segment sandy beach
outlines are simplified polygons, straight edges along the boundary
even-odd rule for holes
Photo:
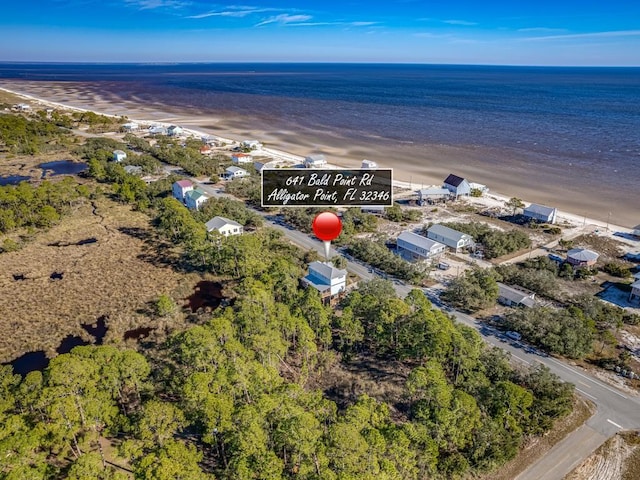
[[[418,145],[406,142],[393,142],[377,137],[348,138],[336,132],[315,130],[307,128],[280,128],[278,119],[242,116],[230,111],[215,112],[145,103],[138,97],[123,99],[100,90],[100,84],[60,82],[2,81],[0,87],[13,93],[31,96],[26,100],[52,102],[65,106],[89,110],[111,115],[123,116],[143,122],[173,123],[196,131],[232,139],[258,139],[268,148],[303,156],[313,153],[324,153],[332,164],[351,167],[359,166],[363,158],[374,160],[382,167],[394,168],[394,179],[410,183],[415,188],[440,183],[450,172],[488,186],[496,198],[516,196],[528,202],[535,202],[557,207],[566,213],[565,218],[582,219],[586,217],[597,225],[616,225],[625,230],[640,223],[640,190],[623,192],[611,187],[604,187],[598,180],[581,174],[578,167],[563,165],[542,171],[536,168],[536,160],[533,156],[512,161],[504,157],[505,153],[497,149],[476,146]]]

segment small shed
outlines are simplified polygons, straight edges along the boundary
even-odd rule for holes
[[[599,254],[590,250],[582,248],[577,248],[567,251],[567,262],[575,267],[583,267],[595,265],[599,256]]]

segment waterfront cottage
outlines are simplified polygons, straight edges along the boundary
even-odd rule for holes
[[[497,283],[499,290],[497,302],[507,306],[521,306],[530,308],[535,305],[535,293],[520,287],[511,286],[498,282]]]
[[[252,150],[256,150],[262,148],[262,144],[257,140],[243,140],[241,144],[242,148],[247,148]]]
[[[234,235],[239,235],[243,233],[243,226],[235,221],[219,216],[215,216],[205,224],[206,228],[208,232],[216,232],[226,237]]]
[[[525,217],[531,220],[552,224],[556,222],[557,209],[555,208],[549,207],[542,205],[532,203],[529,207],[524,208],[523,213]]]
[[[199,210],[203,203],[209,199],[205,192],[197,188],[188,191],[185,195],[185,204],[189,209],[194,210]]]
[[[180,180],[175,182],[172,186],[172,191],[173,197],[183,203],[185,202],[185,196],[187,192],[192,191],[194,187],[191,181],[184,179],[186,180]]]
[[[400,234],[397,239],[397,250],[399,255],[406,260],[411,261],[421,261],[435,258],[445,252],[446,246],[443,244],[425,237],[409,231],[405,231]]]
[[[305,168],[321,168],[326,166],[327,162],[325,156],[321,154],[314,154],[305,158],[304,163]]]
[[[318,290],[324,300],[345,291],[346,285],[347,271],[335,268],[331,262],[324,262],[314,261],[309,266],[309,274],[301,280],[305,287],[312,287]]]
[[[127,154],[124,151],[120,150],[115,150],[114,152],[113,150],[113,155],[112,160],[116,162],[121,162],[127,158]]]
[[[122,125],[122,129],[126,131],[137,131],[139,128],[139,124],[135,122],[129,122]]]
[[[450,173],[450,175],[445,179],[443,187],[448,190],[457,197],[463,195],[469,195],[471,190],[469,182],[465,179]]]
[[[585,267],[595,265],[599,256],[599,254],[590,250],[582,248],[577,248],[567,251],[567,262],[575,267]]]
[[[431,204],[438,201],[445,201],[451,197],[451,193],[448,189],[435,187],[436,188],[432,188],[420,189],[418,192],[418,201],[420,205]]]
[[[427,238],[443,244],[457,252],[464,248],[471,248],[475,245],[473,239],[470,235],[463,233],[442,225],[432,225],[427,232]]]
[[[365,160],[362,160],[361,168],[364,169],[369,169],[374,170],[378,168],[378,166],[376,162],[369,160],[363,159]]]
[[[182,128],[178,126],[172,125],[167,130],[167,134],[170,136],[178,136],[182,134],[183,133],[183,129]]]
[[[153,135],[167,135],[168,131],[166,127],[158,125],[154,125],[156,126],[150,126],[148,130],[149,133]]]
[[[253,161],[253,157],[251,155],[243,153],[233,153],[231,157],[233,163],[240,164],[245,164],[250,163]]]

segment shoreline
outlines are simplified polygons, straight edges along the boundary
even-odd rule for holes
[[[590,213],[590,205],[577,201],[571,201],[562,195],[575,193],[567,188],[559,188],[546,184],[546,189],[534,188],[526,178],[526,171],[519,165],[513,165],[508,172],[495,172],[496,183],[505,183],[500,179],[505,177],[511,179],[511,184],[518,187],[513,179],[518,177],[522,186],[517,189],[518,195],[501,188],[497,192],[491,181],[483,181],[487,172],[486,166],[480,175],[482,167],[473,165],[440,166],[433,169],[429,163],[438,163],[436,159],[455,160],[457,154],[469,154],[468,150],[461,147],[445,145],[430,145],[423,151],[426,162],[422,164],[407,164],[402,168],[379,159],[380,155],[368,155],[372,147],[361,145],[344,145],[344,138],[338,138],[333,146],[327,141],[327,137],[337,137],[329,132],[306,132],[302,134],[291,131],[247,130],[241,119],[193,114],[186,116],[171,111],[170,105],[160,112],[157,105],[142,105],[131,100],[121,104],[101,97],[93,98],[95,107],[77,106],[18,91],[4,86],[7,82],[0,82],[0,90],[40,105],[72,111],[89,111],[115,118],[126,116],[129,121],[150,125],[181,125],[185,134],[200,137],[208,135],[229,143],[237,142],[244,138],[256,139],[268,145],[261,150],[270,156],[293,161],[302,161],[305,155],[313,153],[323,153],[329,157],[330,164],[347,168],[355,168],[365,157],[375,161],[382,167],[394,169],[394,185],[415,190],[422,187],[441,184],[447,172],[460,174],[460,170],[475,173],[463,175],[472,181],[485,183],[490,190],[480,199],[471,199],[473,203],[494,206],[516,195],[526,202],[541,203],[558,207],[558,219],[579,226],[586,224],[626,233],[631,232],[633,226],[640,222],[640,214],[635,214],[638,209],[631,205],[625,207],[625,226],[616,224],[616,217],[621,215],[601,214],[596,217]],[[412,149],[416,146],[396,145],[391,148],[396,155],[404,149]],[[114,109],[131,111],[131,115],[112,113]],[[54,98],[68,92],[56,90],[56,85],[53,89]],[[387,153],[385,149],[375,148],[375,152],[383,155]],[[577,213],[576,205],[583,206],[584,214]],[[145,118],[145,113],[153,113],[156,119]],[[79,99],[69,92],[72,101]],[[585,200],[591,196],[586,192]]]

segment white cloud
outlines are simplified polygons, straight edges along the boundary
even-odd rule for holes
[[[607,31],[583,33],[574,34],[554,35],[531,37],[524,37],[519,40],[532,41],[559,40],[568,39],[595,38],[620,37],[640,36],[640,30],[623,30],[619,31]]]
[[[544,33],[561,32],[565,32],[568,30],[560,28],[537,27],[529,27],[527,28],[521,28],[516,31],[521,32],[533,32]]]
[[[479,25],[475,22],[474,22],[463,20],[457,20],[454,19],[450,20],[442,20],[442,22],[448,24],[453,25],[466,26],[470,26]]]
[[[311,19],[313,16],[302,14],[298,14],[294,15],[288,14],[281,14],[267,18],[255,25],[257,27],[275,23],[282,25],[291,24],[301,24],[301,22],[305,22]]]
[[[157,9],[161,8],[170,9],[176,9],[185,7],[191,5],[191,2],[187,1],[177,0],[125,0],[126,4],[131,5],[137,7],[141,10]]]
[[[218,10],[214,10],[200,14],[195,15],[191,15],[185,18],[198,19],[215,16],[241,18],[258,13],[261,13],[277,11],[281,11],[283,9],[271,8],[267,8],[244,6],[228,6]]]

